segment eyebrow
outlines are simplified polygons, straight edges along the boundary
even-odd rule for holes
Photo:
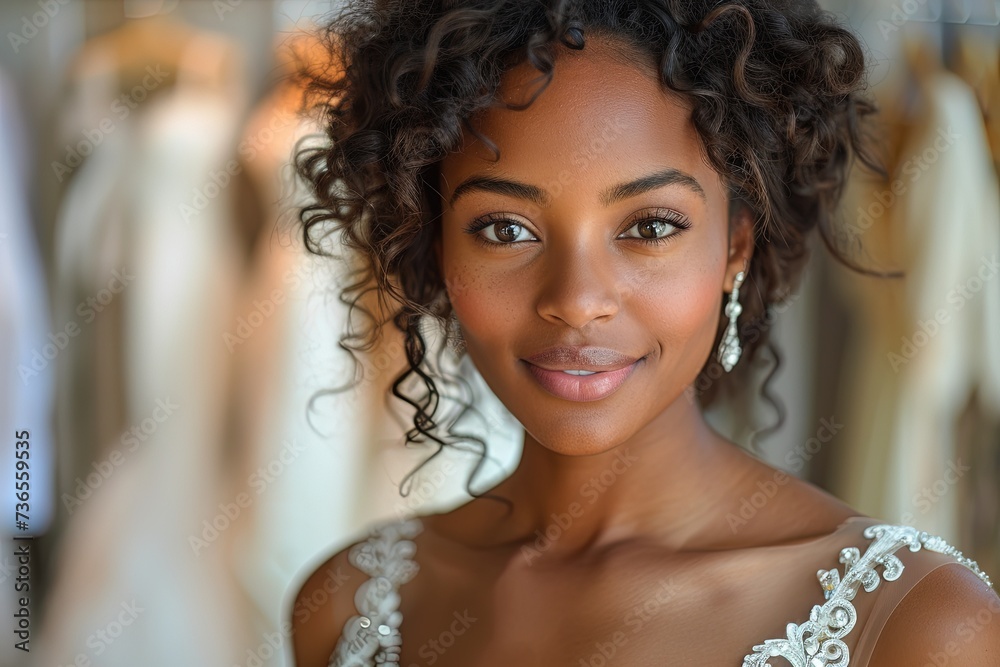
[[[707,203],[707,198],[704,190],[698,181],[691,175],[673,168],[667,168],[640,178],[614,186],[601,193],[600,200],[604,206],[608,206],[621,200],[641,194],[664,186],[677,184],[685,186],[697,194]]]
[[[668,185],[682,185],[693,191],[703,200],[707,202],[705,191],[697,180],[691,175],[673,168],[666,168],[654,173],[646,175],[631,181],[615,185],[603,191],[599,197],[602,205],[608,206],[622,200]],[[549,202],[549,195],[539,187],[509,179],[485,176],[471,176],[460,183],[449,198],[449,207],[453,205],[462,195],[475,190],[490,192],[527,200],[542,206]]]
[[[541,206],[547,204],[549,200],[547,193],[540,188],[512,180],[485,176],[473,176],[466,179],[456,187],[449,200],[449,206],[453,206],[457,199],[468,192],[476,190],[485,191],[527,200],[531,201]]]

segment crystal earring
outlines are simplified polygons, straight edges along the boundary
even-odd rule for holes
[[[718,359],[726,372],[731,371],[738,361],[742,352],[736,325],[736,320],[742,309],[739,300],[739,288],[745,277],[745,271],[746,265],[744,265],[744,271],[740,271],[734,278],[734,286],[724,312],[729,319],[728,327],[718,348]]]
[[[450,349],[454,352],[456,356],[461,356],[465,350],[465,342],[461,332],[460,325],[453,309],[447,321],[446,332],[446,341]]]

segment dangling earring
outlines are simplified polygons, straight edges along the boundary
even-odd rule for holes
[[[465,350],[465,342],[461,332],[460,325],[453,309],[447,321],[446,330],[446,341],[450,349],[454,352],[456,356],[461,356]]]
[[[738,361],[742,352],[736,325],[737,318],[743,309],[738,301],[739,295],[739,288],[745,277],[746,264],[744,264],[744,270],[739,272],[734,279],[734,286],[724,312],[729,318],[729,323],[724,336],[718,348],[718,359],[726,372],[731,371]]]

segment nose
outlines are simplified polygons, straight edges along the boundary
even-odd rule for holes
[[[537,313],[548,321],[565,324],[577,329],[582,328],[594,320],[612,319],[620,308],[619,278],[615,268],[615,258],[603,239],[578,237],[572,247],[565,246],[547,248],[542,258],[542,276],[538,284]]]

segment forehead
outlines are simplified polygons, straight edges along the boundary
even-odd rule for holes
[[[604,185],[656,169],[674,168],[694,176],[710,196],[722,194],[721,179],[707,162],[700,139],[690,119],[691,103],[661,85],[651,63],[633,60],[629,63],[611,43],[590,37],[582,51],[561,50],[555,64],[553,79],[546,89],[524,110],[488,109],[471,120],[472,125],[500,148],[500,161],[494,161],[491,149],[467,133],[460,148],[442,159],[442,195],[447,199],[455,187],[471,173],[513,177],[539,184],[561,182],[569,194],[582,188],[596,191]],[[505,73],[498,96],[508,103],[524,103],[538,87],[539,71],[524,62]]]

